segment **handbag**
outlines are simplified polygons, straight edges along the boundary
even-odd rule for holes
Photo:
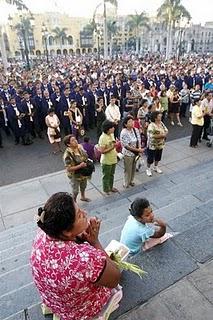
[[[134,133],[136,138],[136,148],[139,148],[139,142],[136,132],[135,128],[133,128]],[[137,151],[130,151],[136,155],[134,156],[138,156],[139,154],[139,152]]]
[[[56,128],[49,128],[49,132],[50,136],[54,137],[54,139],[58,139],[62,137],[61,136],[60,131]]]
[[[81,168],[75,171],[75,173],[80,174],[82,176],[88,177],[92,175],[92,174],[95,170],[95,167],[93,161],[90,159],[89,158],[86,162],[87,166],[83,168]]]
[[[56,127],[55,129],[55,133],[54,138],[57,139],[61,138],[61,136],[60,132]]]
[[[83,168],[81,168],[77,170],[75,170],[75,174],[79,174],[79,175],[87,177],[91,176],[94,171],[95,171],[95,167],[93,161],[90,159],[88,159],[82,162],[85,162],[86,162],[87,166]],[[79,165],[81,162],[77,161],[75,157],[74,153],[71,153],[70,151],[70,155],[73,160],[75,164],[75,165]]]

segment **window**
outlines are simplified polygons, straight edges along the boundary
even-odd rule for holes
[[[53,36],[50,36],[49,39],[49,44],[50,46],[54,45],[54,40]]]
[[[35,46],[34,37],[32,33],[28,35],[28,40],[29,48],[31,49],[35,49]]]
[[[68,45],[73,45],[73,37],[72,36],[68,36],[67,41],[68,41]]]

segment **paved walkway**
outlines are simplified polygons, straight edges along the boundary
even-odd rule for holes
[[[53,173],[28,180],[8,185],[0,188],[0,231],[31,221],[39,206],[43,205],[50,195],[59,191],[71,191],[69,182],[64,171],[60,171]],[[213,149],[206,146],[204,142],[200,144],[199,148],[195,149],[189,147],[189,137],[188,137],[168,142],[163,153],[163,158],[161,164],[162,171],[167,174],[191,167],[197,164],[213,159]],[[91,181],[88,183],[87,196],[93,200],[100,199],[104,197],[101,186],[101,170],[100,165],[97,165],[96,170],[92,177]],[[117,165],[115,177],[115,185],[122,194],[123,188],[123,163],[121,162]],[[136,185],[142,184],[156,178],[157,174],[153,174],[153,177],[147,177],[145,173],[145,167],[143,167],[139,173],[136,173],[136,177],[135,179]],[[87,204],[82,203],[80,204],[86,208]]]

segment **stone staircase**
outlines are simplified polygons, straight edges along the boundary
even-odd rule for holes
[[[128,215],[128,208],[131,201],[138,197],[147,197],[150,201],[156,214],[168,221],[168,230],[175,233],[174,238],[148,252],[136,256],[133,261],[142,266],[148,273],[142,281],[136,276],[127,272],[123,272],[122,283],[124,290],[124,298],[118,311],[113,314],[110,319],[115,319],[119,318],[129,310],[145,302],[155,295],[197,269],[199,265],[213,258],[213,196],[212,192],[213,180],[213,162],[209,161],[175,173],[160,176],[156,179],[130,189],[120,194],[94,201],[85,206],[90,215],[96,215],[102,219],[100,239],[105,247],[111,239],[119,239],[121,229]],[[33,284],[29,264],[29,257],[32,243],[36,230],[35,223],[31,222],[7,230],[0,233],[0,320],[15,320],[24,319],[23,309],[27,309],[31,320],[38,320],[43,319],[39,305],[40,299],[36,289]]]

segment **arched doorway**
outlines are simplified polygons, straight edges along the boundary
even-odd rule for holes
[[[76,50],[76,54],[80,54],[80,49],[78,47]]]
[[[36,50],[36,56],[41,56],[41,51],[40,50]]]
[[[63,49],[63,55],[67,55],[68,53],[67,49]]]
[[[84,47],[82,50],[82,54],[85,54],[86,53],[86,49]]]
[[[92,49],[90,48],[88,48],[88,53],[92,53]]]
[[[73,49],[69,49],[69,54],[73,55],[74,52]]]
[[[55,50],[53,49],[50,50],[50,55],[53,56],[55,55]]]
[[[57,53],[56,51],[57,55],[61,55],[61,50],[59,49],[57,49]]]
[[[97,48],[94,48],[93,52],[94,50],[94,53],[97,53]]]

